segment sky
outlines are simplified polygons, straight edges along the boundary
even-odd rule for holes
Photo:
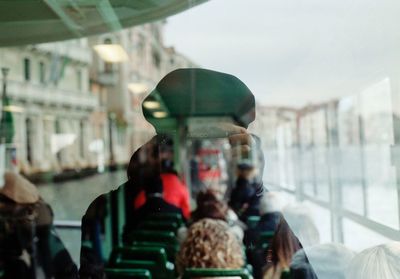
[[[260,104],[299,107],[309,104],[315,104],[356,94],[360,94],[387,78],[393,80],[397,78],[400,58],[400,33],[398,29],[400,21],[400,2],[392,0],[262,0],[210,0],[210,1],[168,18],[165,28],[164,39],[167,45],[174,46],[178,52],[182,53],[191,59],[201,67],[229,73],[237,76],[251,89]]]

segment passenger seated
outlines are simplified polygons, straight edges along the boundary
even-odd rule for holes
[[[252,180],[255,174],[254,173],[255,169],[251,162],[244,161],[237,165],[237,178],[235,186],[230,195],[229,205],[235,212],[243,222],[246,222],[248,216],[259,215],[259,202],[260,196],[258,190],[260,185],[253,185]]]
[[[293,255],[299,250],[303,248],[302,247],[299,240],[295,235],[285,220],[282,217],[267,252],[266,258],[267,262],[263,279],[279,279],[281,275],[284,270],[289,270]]]
[[[282,217],[281,210],[282,206],[280,201],[279,194],[275,192],[265,192],[262,197],[260,203],[260,213],[261,217],[257,225],[253,228],[249,228],[245,233],[243,241],[246,247],[247,254],[247,258],[250,264],[252,264],[256,278],[260,278],[262,273],[262,267],[265,265],[264,248],[260,246],[260,234],[267,232],[275,232],[280,221]]]
[[[78,273],[77,268],[71,257],[53,228],[53,213],[49,205],[42,200],[35,186],[18,174],[10,172],[6,172],[4,177],[5,179],[5,185],[0,190],[0,216],[1,220],[0,247],[0,265],[4,272],[1,278],[5,279],[26,278],[36,278],[39,273],[46,278],[78,278]]]
[[[126,225],[124,235],[128,234],[128,233],[137,228],[144,221],[150,216],[159,213],[175,213],[179,214],[183,216],[182,210],[175,206],[165,201],[163,197],[163,187],[161,177],[155,175],[149,176],[146,180],[146,185],[145,189],[146,195],[146,200],[145,204],[133,212],[132,216],[128,216],[127,224]]]
[[[292,263],[290,268],[291,279],[345,279],[345,272],[348,264],[354,256],[354,252],[350,250],[342,244],[330,243],[322,244],[312,246],[298,251],[293,257]]]
[[[181,209],[186,220],[190,219],[190,199],[188,189],[186,185],[180,180],[174,168],[174,164],[172,160],[168,159],[163,159],[161,162],[161,176],[163,187],[163,198],[169,203]],[[138,208],[144,204],[146,200],[145,193],[143,189],[136,198],[134,202],[134,207]]]
[[[248,229],[245,233],[244,242],[247,247],[252,246],[256,246],[259,239],[259,234],[263,232],[274,232],[278,225],[282,216],[281,209],[282,211],[282,205],[280,200],[279,193],[275,192],[265,192],[262,197],[260,201],[260,219],[256,226],[253,228]]]
[[[385,279],[395,279],[400,278],[400,242],[392,242],[366,249],[354,257],[351,261],[346,272],[346,279],[370,279],[374,278]]]
[[[244,264],[244,260],[242,248],[240,243],[234,234],[230,231],[226,222],[205,218],[193,224],[188,230],[187,238],[185,240],[182,244],[176,260],[177,269],[180,275],[183,275],[184,270],[187,268],[209,268],[232,269],[242,268]]]
[[[244,235],[243,228],[244,225],[239,222],[235,222],[231,220],[232,218],[229,212],[229,208],[226,203],[218,198],[213,190],[209,189],[201,192],[197,195],[196,201],[197,207],[192,213],[192,217],[189,223],[189,226],[205,218],[224,221],[229,225],[229,229],[233,232],[240,241],[242,240]],[[187,228],[180,228],[178,232],[178,239],[180,243],[186,238]]]

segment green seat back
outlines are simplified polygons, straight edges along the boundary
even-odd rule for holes
[[[274,231],[266,231],[268,232],[264,232],[260,233],[257,246],[264,249],[268,247],[269,245],[269,244],[274,236]]]
[[[178,244],[170,243],[157,242],[139,241],[134,241],[132,244],[132,246],[141,247],[159,247],[164,248],[164,249],[166,252],[168,261],[173,262],[175,262],[175,259],[176,255],[179,251],[179,246]]]
[[[289,269],[286,269],[282,271],[280,279],[289,279],[293,278],[291,276],[291,274]]]
[[[177,233],[176,232],[180,226],[177,221],[172,221],[166,220],[168,221],[158,220],[151,220],[151,219],[143,222],[143,223],[139,225],[139,229],[144,230],[163,231],[171,231],[175,233]]]
[[[178,226],[180,226],[184,224],[181,214],[173,213],[158,213],[147,217],[146,219],[150,221],[157,221],[170,222],[174,222],[178,224]]]
[[[157,279],[170,279],[174,277],[174,267],[173,263],[167,261],[167,256],[164,248],[158,247],[120,247],[113,249],[109,260],[108,267],[117,268],[133,268],[146,269],[151,272],[152,278]]]
[[[251,229],[255,228],[258,223],[260,219],[260,216],[249,216],[247,219],[246,224],[249,230],[250,229]]]
[[[174,233],[169,231],[162,231],[142,230],[136,230],[129,233],[127,239],[128,243],[132,243],[136,241],[153,242],[157,242],[173,244],[178,244],[178,242]]]
[[[131,269],[111,268],[107,268],[106,267],[105,272],[107,276],[107,279],[151,279],[152,277],[150,271],[146,269]]]
[[[227,269],[205,268],[189,268],[187,269],[186,269],[183,275],[182,279],[186,279],[202,277],[239,277],[243,279],[249,279],[252,277],[247,269]]]

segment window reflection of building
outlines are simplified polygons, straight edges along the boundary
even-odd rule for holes
[[[358,249],[366,248],[371,243],[377,243],[391,239],[398,239],[400,206],[397,200],[399,192],[397,178],[393,166],[400,158],[397,145],[394,147],[397,118],[393,111],[394,106],[392,102],[394,94],[389,78],[366,86],[366,89],[341,99],[306,107],[295,111],[298,125],[294,125],[294,135],[298,134],[298,144],[287,144],[286,120],[279,115],[278,109],[272,107],[257,111],[257,122],[263,123],[255,125],[254,134],[260,134],[262,139],[276,138],[278,144],[263,144],[266,159],[265,183],[271,189],[276,188],[296,196],[298,201],[306,201],[315,213],[321,234],[325,241],[337,241]],[[291,169],[286,161],[291,161],[296,167]],[[284,183],[295,183],[292,188]],[[359,239],[354,235],[362,235]],[[290,181],[291,175],[295,179]]]

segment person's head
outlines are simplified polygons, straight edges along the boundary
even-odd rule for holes
[[[177,268],[180,274],[182,274],[185,268],[210,268],[233,269],[241,268],[244,264],[244,259],[241,245],[237,238],[229,229],[228,225],[223,221],[208,219],[203,219],[191,225],[188,231],[187,236],[183,243],[177,256]]]
[[[282,211],[284,217],[296,236],[300,241],[303,247],[314,245],[320,243],[319,231],[314,222],[311,214],[309,210],[306,205],[302,204],[293,204],[295,205],[286,206]]]
[[[207,201],[214,201],[219,199],[217,193],[212,189],[208,189],[210,188],[203,190],[198,193],[196,199],[196,204],[199,205]]]
[[[250,162],[246,160],[247,161],[239,162],[237,165],[237,176],[241,178],[250,179],[254,176],[254,165]]]
[[[268,249],[267,264],[276,266],[278,263],[284,268],[289,268],[293,256],[296,252],[302,248],[302,247],[298,239],[293,232],[284,218],[281,218],[280,222],[271,241],[271,243]]]
[[[293,257],[290,268],[293,279],[345,279],[345,271],[348,264],[354,256],[354,252],[341,244],[333,243],[328,243],[326,244],[318,244],[298,251]]]
[[[280,196],[278,192],[264,192],[263,195],[260,200],[260,215],[263,215],[267,213],[277,212],[281,212],[282,208],[282,202]]]
[[[400,242],[393,242],[385,244],[366,249],[354,257],[348,266],[346,273],[346,279],[370,279],[374,278],[385,279],[394,279],[400,278]]]
[[[216,199],[212,199],[208,200],[205,200],[202,202],[198,204],[196,209],[193,213],[193,221],[195,222],[204,218],[209,218],[213,219],[226,221],[227,216],[228,212],[228,207],[226,203],[224,201]]]

